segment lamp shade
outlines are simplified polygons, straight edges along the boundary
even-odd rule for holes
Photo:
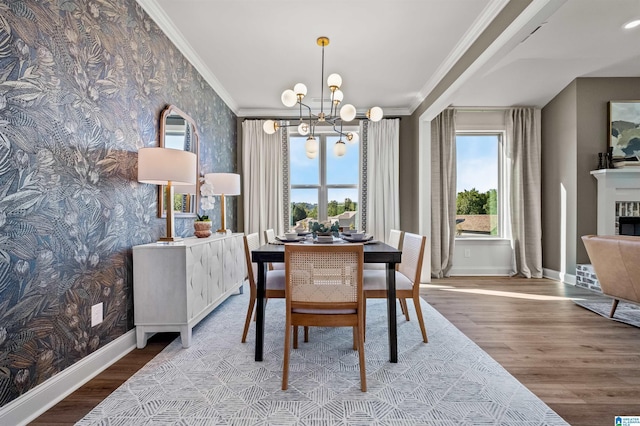
[[[197,158],[195,154],[191,152],[173,149],[158,147],[149,147],[139,149],[138,154],[138,182],[160,185],[166,184],[170,182],[175,185],[194,185],[196,182],[196,170]]]
[[[225,196],[234,195],[240,195],[240,175],[232,173],[209,173],[205,175],[205,180],[213,185],[213,189],[214,195],[220,195],[224,194]]]

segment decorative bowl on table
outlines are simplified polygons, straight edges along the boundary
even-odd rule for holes
[[[368,243],[373,241],[373,236],[371,235],[364,234],[360,237],[355,238],[354,239],[353,234],[349,236],[345,235],[342,238],[343,240],[352,243]]]

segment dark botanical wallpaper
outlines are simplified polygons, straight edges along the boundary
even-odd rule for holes
[[[133,328],[132,271],[131,247],[153,241],[164,234],[164,220],[156,218],[157,187],[137,183],[137,150],[143,146],[157,146],[160,113],[167,104],[174,104],[194,118],[201,137],[200,172],[234,171],[236,162],[236,117],[134,0],[0,0],[0,407]],[[104,323],[92,328],[90,324],[91,305],[104,303]],[[176,219],[176,231],[183,236],[192,235],[192,220]],[[230,200],[229,213],[234,216],[236,200]]]

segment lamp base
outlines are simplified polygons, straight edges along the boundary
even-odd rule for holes
[[[229,234],[233,232],[229,229],[219,229],[215,232],[219,234]]]

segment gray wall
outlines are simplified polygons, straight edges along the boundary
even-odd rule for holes
[[[576,154],[577,150],[576,85],[574,81],[542,109],[541,113],[542,129],[541,133],[542,149],[542,209],[543,249],[543,267],[557,271],[573,273],[571,268],[568,269],[567,259],[575,259],[575,245],[576,211],[575,205],[576,191]],[[562,199],[567,199],[563,207]],[[564,219],[561,217],[564,210]]]
[[[597,222],[596,205],[597,201],[596,180],[588,173],[597,167],[597,153],[606,151],[608,144],[608,125],[607,110],[609,100],[627,100],[640,99],[640,78],[579,78],[574,81],[542,109],[543,195],[543,264],[546,268],[575,275],[575,265],[590,262],[580,239],[582,235],[597,233]],[[567,190],[567,229],[564,235],[566,242],[566,253],[562,252],[560,189],[563,185]],[[563,253],[567,260],[562,264]]]
[[[416,131],[417,125],[414,125],[415,117],[401,117],[400,123],[399,142],[399,155],[400,159],[399,180],[400,192],[399,196],[400,208],[400,229],[406,232],[419,233],[419,210],[418,201],[419,199],[417,179],[419,175],[419,153],[417,140],[418,136]]]

